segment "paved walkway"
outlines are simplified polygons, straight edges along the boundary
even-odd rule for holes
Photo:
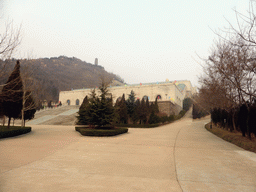
[[[256,191],[256,154],[248,152],[222,140],[208,132],[204,128],[204,124],[210,120],[194,121],[186,118],[175,123],[157,128],[149,129],[129,129],[129,133],[113,137],[104,138],[90,137],[84,137],[74,130],[74,126],[65,126],[33,125],[31,133],[22,136],[0,140],[0,192],[9,191],[13,192],[69,191],[112,192],[119,191],[164,191],[168,192],[177,191],[252,191]]]

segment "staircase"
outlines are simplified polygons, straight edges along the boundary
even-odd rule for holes
[[[75,125],[77,113],[79,109],[79,106],[69,106],[65,105],[67,106],[63,106],[55,108],[49,108],[41,110],[36,112],[34,119],[31,120],[26,122],[26,125]]]

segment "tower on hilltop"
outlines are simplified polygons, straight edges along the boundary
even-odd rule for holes
[[[95,65],[98,66],[98,58],[95,58]]]

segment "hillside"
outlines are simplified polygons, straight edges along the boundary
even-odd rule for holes
[[[109,72],[105,71],[104,67],[97,65],[91,64],[76,58],[75,57],[71,58],[63,56],[58,57],[48,58],[44,58],[29,60],[20,60],[22,73],[29,71],[29,72],[40,89],[38,96],[39,99],[44,100],[44,99],[48,100],[58,101],[58,97],[59,91],[63,91],[82,88],[92,88],[98,86],[99,80],[101,76],[108,78],[114,79],[120,82],[124,81],[118,76]],[[9,75],[12,71],[17,60],[11,59],[13,60],[8,60],[5,68],[4,75],[0,75],[0,82],[1,84],[5,83]],[[2,69],[6,61],[0,61],[0,69]]]

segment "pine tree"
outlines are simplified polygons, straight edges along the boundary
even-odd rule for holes
[[[183,110],[188,111],[192,105],[192,99],[190,98],[185,98],[183,101]]]
[[[132,117],[133,124],[137,123],[139,119],[140,111],[140,101],[141,100],[137,99],[135,105],[135,111],[133,116]]]
[[[239,127],[242,133],[242,134],[244,138],[247,131],[247,128],[248,124],[247,126],[248,122],[247,124],[248,120],[248,110],[246,106],[246,104],[243,104],[240,108],[238,114],[238,121]]]
[[[157,101],[157,97],[155,100],[154,107],[154,109],[156,114],[159,113],[159,109]]]
[[[93,126],[97,125],[98,117],[99,100],[100,99],[96,96],[96,92],[95,89],[93,89],[90,96],[89,101],[88,108],[86,114],[86,121],[87,121],[89,125]]]
[[[149,101],[147,96],[146,102],[145,106],[146,104],[146,116],[149,116],[150,112],[150,106]]]
[[[140,123],[140,125],[143,121],[144,125],[147,121],[147,112],[148,114],[147,110],[146,105],[144,98],[143,97],[140,105],[139,115]]]
[[[4,119],[3,120],[3,127],[5,123],[5,118],[3,110],[3,107],[1,95],[0,96],[0,118]]]
[[[118,101],[117,107],[117,111],[119,119],[118,118],[118,123],[127,124],[128,120],[127,106],[126,105],[125,96],[123,93],[122,99],[121,99],[119,103]]]
[[[18,118],[20,114],[22,109],[23,93],[23,87],[22,80],[20,74],[20,64],[18,60],[13,71],[9,77],[7,81],[5,86],[3,87],[2,91],[3,109],[4,115],[8,117],[9,118],[8,123],[8,127],[9,129],[10,125],[11,118]]]
[[[114,108],[112,103],[112,99],[110,99],[106,98],[108,92],[108,88],[107,84],[103,81],[102,80],[100,87],[99,87],[101,94],[99,100],[99,107],[97,111],[98,117],[97,123],[98,127],[101,127],[106,125],[110,125],[113,123],[114,115]]]
[[[151,111],[148,122],[150,124],[155,124],[160,122],[160,118],[155,114],[154,110],[152,111]]]
[[[127,108],[127,112],[130,118],[132,118],[133,115],[134,117],[136,103],[135,96],[135,94],[133,90],[132,89],[131,93],[130,93],[128,98],[126,102]]]
[[[1,96],[0,94],[0,118],[4,116],[3,109],[2,101]]]
[[[77,118],[78,120],[77,124],[82,125],[87,125],[88,123],[87,118],[86,120],[87,114],[87,110],[89,102],[88,97],[89,96],[86,96],[83,101],[79,109]]]
[[[30,120],[34,118],[34,116],[35,112],[36,112],[34,99],[33,99],[31,91],[27,91],[25,94],[25,98],[24,111],[24,121],[23,126],[25,126],[25,120]]]

